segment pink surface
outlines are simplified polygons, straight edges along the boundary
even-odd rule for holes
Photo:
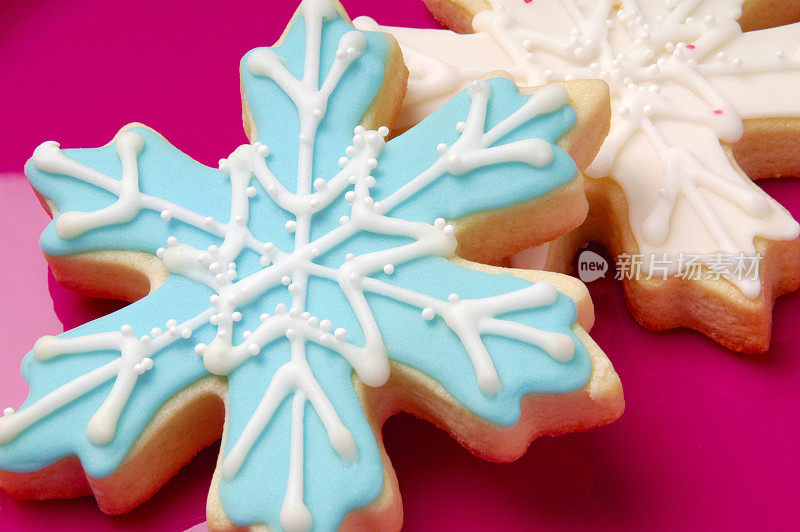
[[[600,430],[536,441],[522,459],[512,464],[488,464],[470,455],[441,431],[404,415],[387,423],[384,436],[403,491],[406,530],[518,530],[728,528],[793,528],[800,519],[797,492],[800,456],[795,449],[799,431],[800,343],[796,324],[800,311],[800,295],[783,298],[777,304],[772,350],[761,358],[732,354],[693,332],[650,333],[637,326],[627,312],[619,283],[602,279],[589,285],[599,315],[592,334],[610,357],[623,380],[628,407],[621,420]],[[0,110],[4,132],[0,146],[0,244],[6,252],[0,255],[0,406],[21,404],[27,389],[18,372],[18,362],[39,335],[59,332],[117,308],[117,303],[87,300],[65,291],[50,278],[36,242],[47,221],[25,181],[17,174],[34,148],[42,140],[56,139],[69,148],[104,145],[122,125],[133,120],[147,123],[201,162],[211,164],[242,142],[237,66],[240,56],[250,48],[274,42],[293,11],[295,0],[268,2],[173,2],[141,0],[121,9],[115,1],[29,1],[0,2]],[[19,503],[0,493],[0,530],[120,530],[181,531],[204,521],[205,496],[217,449],[208,449],[149,503],[124,517],[110,518],[100,513],[91,499],[42,503]],[[368,14],[388,24],[436,27],[420,0],[389,3],[344,0],[352,16]],[[800,183],[785,180],[762,185],[800,218]]]

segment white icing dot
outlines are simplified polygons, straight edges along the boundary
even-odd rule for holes
[[[176,338],[180,335],[180,331],[178,327],[174,326],[168,329],[168,332],[171,337]]]
[[[289,232],[294,232],[296,229],[297,224],[295,220],[290,220],[285,223],[285,229]]]
[[[371,169],[372,169],[376,168],[378,164],[377,159],[373,158],[369,158],[366,163],[368,168]]]
[[[251,187],[247,187],[245,192],[248,197],[255,197],[257,193],[257,191],[255,187],[249,186]]]
[[[342,226],[343,225],[347,224],[350,220],[348,216],[344,215],[340,217],[339,222]]]
[[[187,339],[191,337],[192,335],[192,331],[189,327],[185,327],[181,329],[181,334],[182,338]]]
[[[319,191],[322,191],[326,189],[327,183],[324,178],[317,178],[314,182],[313,184],[315,189]]]
[[[132,326],[127,324],[122,326],[120,330],[122,335],[126,336],[130,336],[132,333]]]
[[[207,346],[207,345],[203,343],[200,343],[195,346],[194,351],[197,356],[203,356],[204,353]]]
[[[266,145],[260,144],[257,149],[259,154],[263,157],[266,157],[269,153],[269,149]]]
[[[312,115],[315,119],[319,119],[322,118],[323,114],[323,111],[320,109],[315,109],[312,111]]]
[[[374,199],[368,196],[362,200],[363,205],[368,208],[372,206],[374,203]]]
[[[455,303],[459,301],[459,296],[455,293],[450,293],[448,297],[448,301],[451,303]]]
[[[218,284],[223,284],[225,283],[227,279],[225,274],[221,273],[217,274],[214,277]]]
[[[262,249],[266,252],[268,253],[274,250],[275,245],[271,242],[267,242],[263,244]]]
[[[296,336],[296,332],[294,329],[290,328],[286,330],[285,334],[287,338],[291,340],[295,338]]]
[[[437,153],[443,154],[447,151],[448,147],[448,145],[444,143],[441,143],[436,146]]]
[[[342,328],[337,328],[334,332],[334,337],[339,340],[342,341],[346,340],[347,336],[347,332],[346,329]]]
[[[308,318],[307,322],[309,326],[309,327],[316,328],[319,323],[319,318],[313,316]]]
[[[237,311],[236,311],[232,313],[232,319],[234,322],[238,322],[241,321],[242,317],[243,317],[241,312]]]
[[[345,195],[345,200],[348,202],[352,202],[355,198],[355,192],[353,191],[347,191]]]
[[[286,305],[284,303],[280,303],[276,306],[275,310],[275,314],[282,314],[286,313],[286,309],[287,309]]]
[[[429,307],[427,307],[422,310],[421,314],[423,319],[427,321],[431,320],[435,317],[435,313],[433,309]]]
[[[165,248],[161,247],[159,247],[156,251],[156,256],[160,258],[162,258],[165,256],[166,250]]]
[[[13,414],[14,414],[15,410],[11,407],[8,407],[3,410],[3,415],[5,416],[9,416]]]
[[[346,167],[349,161],[350,160],[346,157],[340,157],[338,161],[338,165],[342,168]]]
[[[269,265],[270,264],[270,260],[269,256],[265,255],[262,255],[259,261],[261,265],[265,267]]]
[[[156,327],[151,330],[151,334],[150,332],[152,338],[156,338],[162,334],[163,332],[161,328]]]
[[[388,127],[386,126],[381,126],[378,128],[378,132],[381,137],[387,137],[390,131]]]
[[[172,218],[172,214],[170,210],[166,209],[161,211],[160,216],[162,220],[167,221],[171,220]]]
[[[247,349],[250,356],[256,356],[260,352],[260,348],[257,344],[253,343],[254,344],[249,344]]]
[[[394,271],[395,270],[394,265],[390,264],[386,264],[383,268],[384,273],[388,275],[392,274]]]
[[[643,112],[645,116],[652,116],[654,111],[653,106],[648,104],[648,105],[643,106],[642,111]]]
[[[219,321],[219,316],[215,314],[216,315],[212,315],[209,319],[209,323],[212,325],[218,325]]]
[[[226,274],[227,279],[231,281],[235,280],[237,276],[237,272],[234,270],[228,270]]]
[[[213,217],[212,217],[209,216],[204,218],[204,225],[207,227],[214,225],[215,221]]]
[[[354,258],[354,254],[352,253],[347,253],[345,257],[345,260],[348,261],[348,262],[353,260]]]
[[[290,283],[287,288],[288,288],[289,292],[292,293],[296,292],[297,287],[295,283]]]
[[[210,296],[209,300],[212,305],[214,306],[218,306],[220,302],[220,296],[216,294],[215,294],[211,296]]]
[[[262,313],[259,317],[259,319],[261,322],[265,322],[268,318],[269,320],[269,314],[267,313]]]
[[[140,337],[140,342],[145,345],[147,345],[151,343],[152,339],[149,335],[142,335],[144,336]]]
[[[332,326],[332,322],[330,320],[324,319],[319,323],[319,325],[320,329],[324,331],[328,331],[330,330]]]
[[[281,279],[281,283],[286,286],[288,286],[291,282],[291,277],[288,275],[284,275]]]
[[[167,242],[168,246],[172,247],[177,245],[178,244],[178,240],[176,237],[172,236],[170,236],[169,238],[168,236]]]
[[[457,132],[461,133],[465,130],[466,126],[466,123],[462,121],[458,122],[457,122],[455,127]]]

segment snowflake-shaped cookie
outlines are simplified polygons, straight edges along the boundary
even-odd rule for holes
[[[253,144],[240,146],[215,169],[196,163],[145,126],[127,127],[102,149],[63,150],[53,141],[38,146],[27,168],[28,179],[56,216],[40,241],[50,262],[67,283],[120,294],[136,291],[118,280],[145,274],[154,285],[152,293],[122,310],[60,335],[40,338],[21,366],[32,391],[24,405],[0,418],[0,486],[23,498],[56,498],[94,493],[103,509],[115,514],[141,503],[200,449],[219,437],[214,396],[226,400],[225,436],[209,502],[211,528],[266,524],[290,530],[334,530],[347,518],[400,526],[396,482],[379,440],[382,419],[400,407],[427,416],[485,455],[522,451],[532,435],[587,428],[615,419],[623,408],[619,381],[604,356],[577,323],[576,303],[547,280],[532,282],[455,263],[456,233],[449,220],[543,196],[576,178],[576,166],[556,142],[576,120],[564,86],[553,85],[524,96],[505,78],[477,81],[419,126],[387,143],[388,128],[367,129],[389,118],[403,94],[404,74],[395,41],[385,34],[355,31],[332,0],[304,0],[279,45],[250,51],[241,62],[246,127]],[[562,411],[571,400],[580,412],[565,419],[547,408]],[[567,278],[549,276],[561,287]]]
[[[456,29],[476,32],[463,36],[446,31],[385,28],[399,39],[411,74],[408,95],[398,126],[402,128],[415,123],[470,80],[497,69],[509,71],[521,85],[532,86],[559,80],[599,78],[609,83],[612,95],[612,130],[588,171],[590,201],[596,210],[582,236],[600,240],[617,256],[638,256],[639,279],[626,279],[631,307],[641,322],[658,329],[687,324],[734,348],[757,352],[768,347],[771,306],[775,296],[797,287],[798,224],[789,213],[750,181],[731,155],[731,145],[743,138],[751,153],[736,154],[752,177],[791,175],[798,165],[785,139],[797,136],[796,126],[782,122],[757,124],[753,119],[800,117],[800,24],[744,33],[738,23],[743,0],[494,0],[470,2],[448,1],[451,11],[439,11]],[[719,312],[703,313],[708,304],[680,306],[680,301],[694,299],[702,292]],[[576,237],[550,247],[552,255],[575,253]],[[699,286],[685,266],[689,260],[707,268]],[[716,318],[731,313],[741,315],[745,326]],[[357,27],[376,29],[375,21],[365,18],[356,21]],[[684,282],[657,282],[677,274]],[[725,279],[735,285],[740,297],[728,290]],[[763,241],[791,243],[772,248]],[[469,12],[475,14],[468,29]],[[672,303],[652,304],[655,299]]]

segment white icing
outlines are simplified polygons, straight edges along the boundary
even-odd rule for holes
[[[272,51],[263,48],[252,53],[246,65],[254,75],[270,77],[296,103],[301,125],[296,193],[288,191],[267,167],[268,149],[259,143],[241,146],[219,164],[231,181],[230,222],[223,223],[164,200],[144,194],[138,188],[137,158],[144,140],[135,130],[119,134],[115,143],[123,170],[119,181],[67,158],[54,143],[45,143],[36,150],[32,163],[41,170],[66,175],[105,189],[120,198],[111,206],[92,213],[63,212],[55,222],[61,237],[70,239],[93,228],[130,221],[144,208],[160,213],[162,221],[177,220],[221,237],[223,243],[199,250],[172,237],[156,252],[170,273],[182,275],[214,290],[208,309],[179,325],[174,319],[145,336],[136,337],[128,324],[119,331],[72,338],[43,337],[34,345],[34,356],[40,360],[82,352],[109,350],[121,353],[117,359],[66,384],[18,412],[0,418],[0,444],[8,442],[33,423],[112,378],[113,388],[86,428],[90,441],[101,446],[114,438],[118,421],[140,374],[158,365],[158,352],[209,322],[217,328],[215,338],[207,345],[198,342],[194,349],[210,372],[225,376],[276,339],[286,337],[290,344],[290,360],[278,369],[246,426],[221,463],[223,479],[234,478],[281,402],[292,393],[292,435],[288,484],[280,520],[286,530],[304,530],[312,527],[311,515],[303,501],[303,421],[306,404],[310,402],[325,427],[331,444],[346,464],[359,459],[355,441],[317,381],[306,359],[306,342],[315,342],[345,357],[365,384],[379,387],[389,378],[390,364],[383,337],[365,298],[365,292],[380,294],[421,309],[421,319],[442,319],[459,336],[475,369],[477,383],[484,394],[496,393],[503,386],[480,335],[500,335],[538,346],[559,362],[571,360],[576,349],[572,337],[496,318],[504,313],[554,304],[559,293],[549,282],[540,282],[525,289],[485,299],[460,299],[455,293],[445,301],[368,277],[377,272],[393,273],[395,266],[426,256],[454,256],[457,243],[453,226],[438,218],[433,224],[403,221],[385,214],[444,174],[459,175],[489,164],[518,161],[541,167],[553,161],[553,147],[540,139],[527,139],[493,147],[503,136],[529,119],[565,106],[568,94],[560,85],[542,88],[508,118],[486,131],[485,118],[491,87],[485,80],[470,85],[471,104],[465,121],[457,126],[462,136],[451,146],[440,145],[438,160],[396,192],[377,202],[369,193],[376,180],[371,175],[389,130],[366,131],[361,125],[354,130],[353,144],[340,161],[341,170],[328,180],[311,181],[314,140],[330,96],[347,68],[365,49],[365,36],[356,30],[342,35],[333,65],[324,80],[319,80],[321,20],[337,15],[328,0],[305,0],[302,5],[307,27],[305,67],[302,80],[291,75]],[[352,307],[365,337],[363,347],[348,342],[346,329],[331,330],[331,322],[305,311],[309,275],[337,281]],[[274,202],[295,217],[285,226],[294,236],[294,250],[285,251],[255,238],[249,229],[249,199],[256,195],[250,180],[257,179]],[[339,268],[324,267],[312,261],[365,229],[372,233],[409,237],[412,243],[358,256],[349,255]],[[278,305],[273,315],[263,314],[257,328],[243,333],[239,344],[234,337],[234,323],[243,318],[240,309],[280,284],[291,293],[292,306]],[[339,227],[311,242],[310,235],[312,215],[328,206],[351,186],[344,196],[353,206]],[[239,279],[235,261],[245,248],[261,253],[263,269]]]
[[[610,134],[587,172],[591,177],[612,177],[623,189],[628,199],[630,223],[641,254],[667,254],[673,258],[688,253],[754,256],[756,236],[778,241],[795,239],[800,233],[800,225],[781,207],[735,169],[720,142],[736,142],[743,132],[741,118],[800,116],[800,28],[800,24],[743,34],[737,22],[742,0],[670,0],[662,3],[604,0],[490,0],[494,9],[478,13],[473,21],[475,35],[458,35],[448,31],[382,27],[363,17],[355,20],[356,27],[387,30],[399,39],[410,71],[409,96],[404,105],[398,128],[408,127],[422,118],[470,80],[495,70],[509,71],[521,85],[537,85],[556,80],[599,78],[610,84],[612,95],[612,122]],[[756,298],[761,290],[760,279],[738,279],[728,272],[727,276],[747,297]]]

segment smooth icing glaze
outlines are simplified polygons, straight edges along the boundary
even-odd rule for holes
[[[503,77],[474,83],[414,129],[386,143],[387,127],[370,132],[358,124],[381,86],[389,50],[387,35],[357,31],[340,17],[329,0],[305,0],[281,45],[249,51],[241,63],[242,86],[259,135],[252,145],[240,146],[214,170],[194,162],[146,127],[127,128],[104,148],[65,151],[52,141],[37,148],[26,170],[33,187],[57,206],[59,213],[41,237],[46,253],[60,255],[113,248],[153,253],[170,273],[163,285],[139,302],[61,335],[41,338],[21,367],[32,392],[23,406],[0,417],[0,469],[33,472],[69,455],[78,455],[88,474],[99,479],[114,472],[161,405],[176,393],[211,373],[228,378],[228,422],[219,489],[226,516],[237,525],[265,524],[290,530],[335,530],[349,511],[371,504],[384,488],[379,448],[352,386],[353,371],[369,387],[385,384],[392,360],[414,367],[440,383],[459,402],[480,417],[508,427],[519,419],[521,398],[528,393],[563,393],[585,386],[592,371],[588,353],[571,329],[577,317],[574,303],[551,284],[479,272],[451,263],[457,245],[453,227],[446,220],[544,195],[574,178],[577,168],[555,141],[573,125],[575,117],[562,86],[550,86],[524,97]],[[486,187],[501,178],[504,186]]]
[[[800,98],[795,88],[800,85],[800,23],[743,34],[736,20],[740,17],[742,0],[667,0],[661,3],[608,0],[489,0],[494,9],[478,13],[473,20],[474,34],[460,35],[447,31],[380,27],[369,18],[355,19],[357,28],[390,31],[400,42],[411,74],[407,98],[397,127],[403,128],[415,123],[470,81],[497,69],[510,72],[521,85],[532,86],[559,80],[598,78],[610,84],[612,96],[612,130],[586,174],[594,178],[611,177],[621,186],[628,200],[630,225],[641,254],[672,259],[671,273],[676,273],[681,253],[702,254],[704,263],[718,256],[755,256],[755,236],[782,242],[799,237],[800,227],[789,213],[736,170],[723,146],[737,141],[743,133],[742,118],[800,117]],[[734,276],[735,260],[725,274],[749,299],[759,296],[761,279]]]

